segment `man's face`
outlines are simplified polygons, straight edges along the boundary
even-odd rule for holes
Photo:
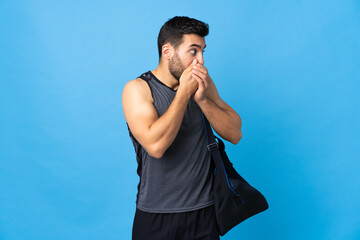
[[[198,63],[204,64],[203,53],[206,46],[204,38],[199,36],[195,34],[184,34],[182,43],[175,49],[172,57],[169,62],[169,70],[172,75],[178,80],[179,80],[184,70],[190,66],[194,59],[197,59]]]

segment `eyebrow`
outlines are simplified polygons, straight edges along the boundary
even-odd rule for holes
[[[193,44],[188,47],[196,47],[201,49],[202,48],[201,45],[195,44]],[[206,44],[204,48],[205,50],[206,46]]]

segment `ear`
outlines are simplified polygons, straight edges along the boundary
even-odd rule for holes
[[[164,57],[164,59],[169,60],[170,60],[173,54],[173,47],[168,43],[167,43],[163,45],[162,48],[162,57]]]

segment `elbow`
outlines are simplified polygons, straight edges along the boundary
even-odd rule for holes
[[[242,123],[240,118],[239,116],[239,121],[238,125],[232,132],[232,136],[230,142],[234,144],[234,145],[238,144],[242,137],[242,130],[241,132]]]
[[[165,152],[156,152],[152,151],[154,152],[147,152],[154,158],[158,158],[156,159],[162,158],[162,157],[164,153]]]
[[[238,144],[242,137],[242,134],[240,130],[239,132],[238,132],[234,134],[232,139],[229,141],[235,145]]]
[[[149,155],[150,154],[152,157],[157,158],[161,158],[164,154],[166,150],[167,149],[165,149],[161,147],[157,144],[153,144],[145,148]]]

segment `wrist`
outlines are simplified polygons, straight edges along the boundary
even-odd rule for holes
[[[176,92],[176,96],[183,98],[190,99],[190,98],[192,95],[193,94],[189,91],[185,91],[187,90],[182,87],[180,85]]]
[[[182,102],[188,102],[190,99],[192,95],[192,94],[184,89],[180,88],[178,88],[178,90],[176,92],[175,98],[181,101]]]
[[[195,101],[198,105],[198,106],[202,108],[203,107],[207,107],[205,106],[209,105],[210,98],[209,100],[206,96],[200,99],[195,99]]]

